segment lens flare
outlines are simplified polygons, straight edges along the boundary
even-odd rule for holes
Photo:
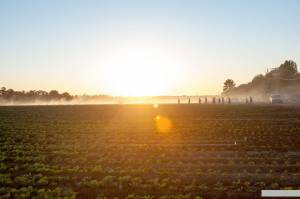
[[[158,108],[158,104],[154,104],[153,106],[154,108]]]
[[[172,128],[172,124],[171,120],[165,117],[157,116],[155,117],[156,127],[158,131],[158,132],[165,133],[170,132],[171,128]]]

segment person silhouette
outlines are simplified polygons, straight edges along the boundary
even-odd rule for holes
[[[188,102],[189,105],[191,102],[189,97]]]
[[[213,104],[215,104],[215,97],[213,97],[212,102],[213,100]]]
[[[180,104],[180,98],[178,98],[178,104]]]
[[[253,100],[251,96],[249,98],[250,104],[252,104]]]
[[[201,98],[199,97],[198,103],[201,104]]]
[[[229,96],[228,99],[228,104],[231,104],[231,100]]]
[[[207,103],[207,97],[205,97],[205,103]]]

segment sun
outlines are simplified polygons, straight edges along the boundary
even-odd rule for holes
[[[137,43],[127,42],[129,43],[124,43],[115,47],[108,53],[104,63],[105,71],[105,85],[108,91],[106,92],[113,95],[134,96],[138,96],[163,95],[171,92],[179,82],[180,66],[176,54],[171,51],[167,48],[149,43],[143,43],[139,42]]]

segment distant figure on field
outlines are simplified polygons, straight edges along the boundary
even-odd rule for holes
[[[178,104],[180,104],[180,98],[178,98]]]
[[[212,100],[213,104],[215,104],[215,100],[216,100],[214,96]]]
[[[251,96],[249,98],[250,104],[252,104],[253,100]]]
[[[205,97],[205,103],[207,103],[207,97]]]
[[[191,102],[189,97],[188,102],[189,105]]]
[[[198,103],[201,104],[201,98],[199,97]]]
[[[221,99],[219,97],[218,99],[218,103],[220,104],[221,103]]]
[[[229,96],[228,99],[228,104],[231,104],[231,100]]]

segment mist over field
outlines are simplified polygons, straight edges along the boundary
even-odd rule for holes
[[[300,95],[299,91],[300,87],[300,75],[298,71],[296,62],[291,60],[287,60],[281,64],[277,67],[274,67],[267,71],[264,75],[262,74],[257,75],[248,83],[235,86],[234,81],[229,79],[225,81],[222,94],[225,96],[230,96],[236,98],[244,98],[248,96],[254,97],[255,101],[266,102],[271,95],[278,94],[280,95],[285,103],[300,103]]]
[[[243,103],[250,97],[257,103],[268,103],[271,95],[276,94],[280,94],[285,103],[298,104],[300,103],[300,96],[299,92],[300,88],[300,74],[298,73],[297,64],[291,60],[287,60],[278,67],[273,68],[264,75],[260,74],[255,76],[249,83],[236,86],[232,79],[227,79],[224,83],[223,88],[223,92],[219,94],[206,96],[202,95],[192,96],[185,95],[179,96],[123,96],[95,95],[71,95],[67,92],[60,93],[55,90],[48,92],[42,90],[16,91],[2,87],[0,91],[0,105],[63,105],[86,104],[147,104],[160,103],[164,104],[185,103],[204,103],[205,98],[207,98],[207,103],[212,103],[214,97],[217,103],[222,97],[224,101],[229,100],[233,103]]]
[[[297,64],[300,60],[300,0],[187,0],[26,0],[0,0],[0,199],[260,199],[268,194],[273,195],[277,193],[300,197],[300,75]]]
[[[14,100],[6,101],[8,100],[0,100],[0,105],[10,106],[19,105],[68,105],[101,104],[156,104],[177,104],[180,98],[180,103],[184,104],[188,104],[189,98],[191,103],[195,104],[199,103],[199,98],[201,99],[201,103],[205,103],[204,102],[205,97],[208,99],[208,103],[212,103],[211,100],[213,96],[209,95],[208,96],[154,96],[132,97],[113,97],[113,96],[89,98],[85,97],[76,97],[72,99],[68,100],[64,99],[55,100],[34,100],[30,101]]]

